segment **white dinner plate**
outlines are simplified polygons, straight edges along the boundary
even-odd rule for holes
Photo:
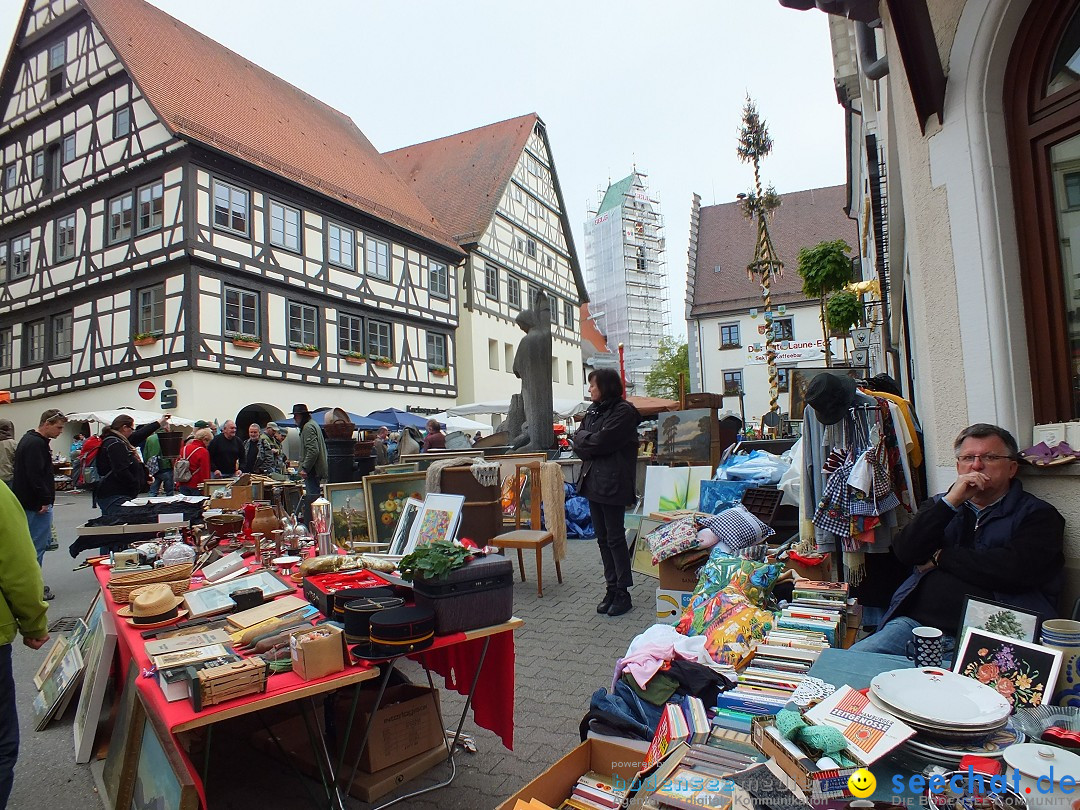
[[[935,719],[913,716],[887,704],[871,692],[868,695],[871,705],[899,719],[919,732],[959,741],[976,739],[993,733],[1005,727],[1008,717],[990,724],[976,726],[950,726]]]
[[[1001,723],[1011,714],[1012,707],[1008,700],[992,688],[970,678],[937,668],[912,668],[888,671],[880,674],[871,681],[870,691],[884,703],[907,715],[947,727],[961,729],[983,728]]]

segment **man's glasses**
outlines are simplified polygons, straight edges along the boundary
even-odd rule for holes
[[[991,464],[1003,461],[1013,460],[1012,456],[995,454],[977,454],[975,455],[961,455],[956,457],[958,462],[965,465],[970,465],[974,464],[976,460],[981,460],[987,464]]]

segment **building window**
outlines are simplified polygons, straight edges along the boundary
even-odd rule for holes
[[[113,125],[113,138],[117,139],[128,136],[130,133],[131,118],[130,120],[131,111],[129,107],[123,107],[116,110],[114,114]]]
[[[163,181],[158,181],[138,189],[138,233],[143,233],[161,228],[163,221]]]
[[[1067,210],[1074,210],[1080,208],[1080,172],[1070,172],[1063,175],[1063,179],[1066,205]]]
[[[61,148],[60,144],[53,144],[46,149],[46,176],[48,182],[43,184],[43,191],[54,191],[60,188],[63,184],[63,176],[61,156]]]
[[[64,165],[75,159],[76,155],[76,138],[74,134],[63,137],[62,143],[62,158]]]
[[[521,280],[513,276],[508,276],[507,281],[507,292],[508,302],[511,307],[517,309],[521,309]]]
[[[215,180],[213,184],[214,210],[214,226],[219,229],[246,236],[248,232],[249,213],[248,208],[248,192],[225,182]]]
[[[57,359],[71,358],[73,341],[72,327],[73,323],[73,314],[70,312],[53,316],[52,321],[52,358]]]
[[[291,346],[317,346],[318,321],[316,307],[290,302],[288,306],[288,339]]]
[[[488,338],[489,369],[494,370],[499,370],[499,342],[496,340]]]
[[[272,201],[270,205],[270,240],[272,244],[296,252],[300,252],[300,210]]]
[[[352,229],[343,227],[333,223],[328,224],[328,258],[331,263],[353,270],[355,266],[354,255],[355,233]]]
[[[772,322],[773,340],[794,340],[793,327],[793,318],[788,317],[786,318],[774,318]]]
[[[55,261],[60,261],[73,258],[75,254],[76,222],[76,214],[71,214],[58,219],[55,224]]]
[[[786,392],[790,391],[790,370],[786,368],[777,367],[777,372],[778,392]]]
[[[31,239],[30,234],[25,234],[12,240],[11,247],[11,278],[16,279],[29,276],[31,271],[30,264],[30,257]]]
[[[426,333],[427,358],[427,362],[429,366],[444,368],[448,368],[447,351],[447,337],[445,334],[430,332]]]
[[[164,334],[165,326],[165,293],[164,284],[138,290],[137,334]]]
[[[574,307],[572,303],[566,300],[563,304],[563,313],[564,325],[568,328],[573,330],[575,322],[574,311]]]
[[[485,263],[485,292],[488,298],[498,301],[499,297],[499,274],[498,267],[489,263]]]
[[[449,297],[449,285],[448,268],[446,264],[439,262],[429,261],[429,290],[432,295],[445,299]]]
[[[507,372],[513,373],[514,355],[514,346],[509,343],[504,343],[503,346],[504,368]],[[496,358],[497,356],[497,344],[496,346]]]
[[[530,309],[535,309],[538,297],[542,289],[536,285],[530,284],[528,286],[528,303]]]
[[[259,316],[259,296],[256,292],[234,288],[226,287],[224,291],[224,314],[225,318],[224,329],[226,336],[246,335],[260,337]]]
[[[48,51],[48,74],[47,79],[48,97],[52,98],[63,92],[65,85],[64,67],[66,60],[66,41],[62,40],[51,45]]]
[[[392,334],[392,328],[391,324],[384,322],[369,320],[367,329],[368,341],[368,356],[374,358],[386,358],[393,361]]]
[[[558,300],[552,296],[549,300],[550,321],[553,326],[557,326],[559,322],[559,311]]]
[[[32,159],[32,178],[36,180],[45,177],[46,159],[44,149],[33,152]]]
[[[735,395],[742,393],[743,389],[743,373],[741,369],[739,370],[731,370],[723,371],[723,376],[724,394]]]
[[[12,164],[5,167],[4,178],[4,186],[5,190],[11,190],[18,184],[18,168],[17,164]]]
[[[339,317],[338,347],[340,354],[346,354],[354,353],[365,354],[365,344],[363,322],[361,317],[342,313]]]
[[[122,196],[112,199],[109,203],[108,236],[108,243],[113,244],[130,238],[132,233],[133,196],[130,192]]]
[[[740,337],[740,327],[738,323],[720,324],[720,348],[733,348],[741,346]]]
[[[535,258],[537,254],[537,245],[535,240],[530,238],[526,240],[525,252],[529,257]]]
[[[44,320],[39,320],[27,324],[24,331],[24,347],[26,363],[31,364],[43,363],[45,359],[45,339],[46,325]]]
[[[639,245],[636,249],[636,264],[637,270],[642,271],[646,270],[646,264],[647,266],[645,248]]]
[[[560,363],[559,359],[553,357],[551,363],[551,378],[553,383],[560,383],[559,367]]]
[[[373,277],[388,280],[390,279],[390,248],[387,242],[368,237],[366,241],[366,274]]]
[[[0,329],[0,370],[10,370],[12,366],[13,332],[12,328],[9,327]]]
[[[565,382],[569,384],[573,382],[573,362],[567,359],[566,364],[566,375]]]
[[[0,243],[0,282],[6,281],[8,278],[8,245],[5,243]]]

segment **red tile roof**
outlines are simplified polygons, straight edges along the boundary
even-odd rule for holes
[[[474,243],[489,226],[498,204],[538,119],[535,112],[522,116],[441,138],[387,152],[383,156],[428,207],[456,240],[463,244]]]
[[[580,311],[581,336],[582,342],[590,344],[597,353],[608,353],[609,351],[604,335],[601,333],[590,316],[589,304],[581,304]]]
[[[142,0],[81,0],[152,107],[175,135],[210,147],[283,176],[292,181],[460,253],[460,248],[415,194],[400,179],[353,121],[346,116]]]
[[[756,226],[744,216],[738,202],[701,207],[692,315],[696,316],[755,307],[761,304],[760,284],[747,278],[746,266],[754,256]],[[772,279],[772,299],[774,303],[791,303],[806,300],[801,291],[802,281],[797,272],[797,256],[800,249],[836,239],[843,239],[854,248],[858,243],[858,230],[855,222],[846,216],[843,209],[847,201],[846,186],[840,185],[783,194],[781,204],[769,225],[774,244],[785,266],[782,279]]]

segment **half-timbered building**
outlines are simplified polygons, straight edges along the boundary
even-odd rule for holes
[[[460,321],[457,336],[459,401],[468,402],[507,399],[521,388],[513,373],[513,354],[523,334],[514,320],[542,289],[551,303],[553,344],[552,379],[555,399],[581,399],[583,392],[580,305],[588,300],[545,125],[536,114],[530,114],[390,152],[383,155],[468,254],[459,277]]]
[[[464,254],[445,229],[349,118],[141,0],[28,0],[0,81],[0,389],[10,389],[18,428],[30,427],[45,404],[72,411],[140,404],[136,390],[169,389],[161,407],[195,417],[232,418],[251,405],[279,417],[295,401],[359,411],[410,404],[444,408],[457,397],[458,266]]]

